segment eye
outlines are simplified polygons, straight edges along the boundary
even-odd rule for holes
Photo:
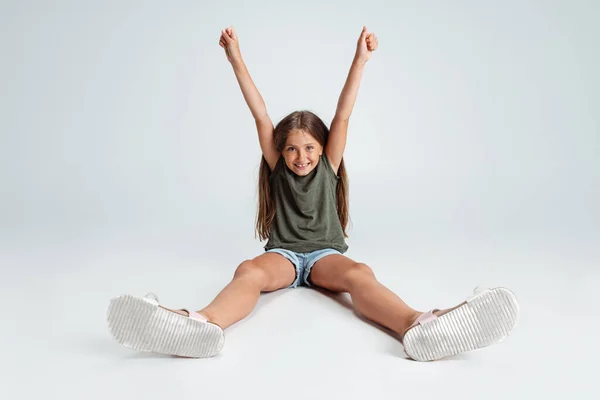
[[[312,146],[308,146],[308,148],[312,150],[314,147]]]
[[[295,148],[291,147],[287,149],[289,150],[287,151],[290,151],[295,150],[293,149]]]

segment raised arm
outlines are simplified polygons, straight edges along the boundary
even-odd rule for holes
[[[227,60],[231,63],[237,80],[247,103],[253,116],[257,120],[267,116],[266,107],[262,97],[251,78],[248,70],[242,58],[240,50],[238,37],[233,27],[229,27],[221,31],[221,35],[219,45],[225,49]]]
[[[373,51],[377,49],[378,45],[378,41],[374,33],[369,33],[366,27],[364,27],[358,40],[356,53],[353,60],[347,79],[340,96],[337,106],[335,115],[331,125],[328,141],[325,150],[333,167],[336,172],[341,162],[345,148],[348,125],[350,116],[352,112],[357,96],[364,68],[366,64],[369,60]]]
[[[269,167],[273,169],[279,156],[274,144],[273,137],[274,127],[270,118],[268,115],[264,101],[262,97],[250,76],[249,72],[242,58],[239,46],[238,36],[232,26],[221,31],[221,35],[219,45],[225,49],[226,55],[233,68],[235,75],[243,94],[245,100],[255,120],[259,138],[261,149]]]

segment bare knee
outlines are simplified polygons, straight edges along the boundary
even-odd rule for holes
[[[247,279],[252,281],[259,285],[261,289],[267,284],[268,277],[265,271],[258,265],[251,260],[244,260],[236,269],[234,275],[234,279]]]
[[[347,287],[350,288],[354,287],[363,283],[369,281],[376,279],[373,271],[367,264],[358,262],[354,264],[347,270],[345,279]]]

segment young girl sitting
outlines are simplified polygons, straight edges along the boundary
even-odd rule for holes
[[[367,318],[399,334],[407,355],[415,360],[428,361],[492,345],[507,337],[515,326],[519,306],[513,293],[504,288],[484,290],[468,300],[448,309],[435,309],[425,312],[415,310],[377,280],[370,267],[343,255],[347,250],[345,227],[348,221],[348,186],[343,156],[349,120],[357,95],[363,71],[378,43],[377,37],[364,27],[358,40],[356,52],[330,128],[314,112],[296,111],[285,117],[274,128],[261,96],[254,84],[242,59],[238,36],[232,26],[222,30],[219,42],[232,66],[244,97],[255,119],[262,155],[259,182],[259,203],[256,229],[261,240],[268,240],[263,254],[239,264],[232,280],[208,306],[196,312],[185,309],[171,309],[160,305],[156,296],[150,293],[143,298],[125,295],[111,299],[107,314],[110,332],[124,346],[137,350],[191,357],[209,357],[218,354],[224,345],[224,330],[249,314],[255,306],[261,293],[300,286],[319,287],[335,292],[349,292],[355,311]]]

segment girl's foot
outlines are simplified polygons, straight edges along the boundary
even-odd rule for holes
[[[404,335],[408,329],[410,329],[417,324],[417,320],[420,318],[425,318],[424,316],[422,317],[421,316],[427,313],[422,312],[415,312],[414,316],[409,320],[409,327],[405,330]],[[444,309],[434,309],[429,312],[433,313],[436,316],[438,317],[451,311],[461,306],[467,302],[464,302],[452,308]]]
[[[402,339],[406,353],[410,358],[420,361],[430,361],[495,344],[507,337],[515,326],[518,312],[518,305],[515,295],[509,290],[505,288],[496,288],[483,291],[470,299],[450,309],[440,310],[436,309],[425,313],[418,313],[415,317],[414,321],[405,332]]]
[[[141,351],[153,352],[188,357],[210,357],[219,353],[224,343],[224,331],[218,326],[208,321],[206,317],[193,311],[168,309],[159,305],[156,296],[149,294],[142,298],[126,295],[111,299],[107,314],[107,319],[110,332],[120,343],[129,348]]]

